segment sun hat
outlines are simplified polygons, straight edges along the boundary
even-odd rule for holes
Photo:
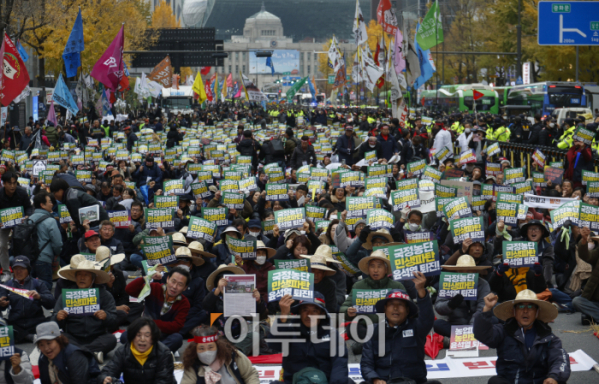
[[[267,258],[271,258],[276,254],[276,250],[272,248],[266,247],[266,246],[263,241],[258,240],[257,242],[256,251],[261,250],[266,250],[267,254]]]
[[[171,234],[173,245],[178,246],[187,246],[187,242],[185,237],[186,236],[181,233],[177,232]]]
[[[238,275],[245,274],[245,272],[242,268],[235,266],[229,266],[225,264],[220,264],[218,268],[209,275],[206,281],[206,284],[208,291],[212,291],[214,288],[214,281],[217,275],[227,272],[231,272],[228,274],[236,274]]]
[[[366,243],[365,242],[362,246],[366,249],[371,251],[373,246],[372,243],[373,239],[376,237],[382,237],[386,239],[389,243],[393,243],[393,239],[388,230],[386,229],[379,229],[378,231],[372,232],[368,235]]]
[[[399,289],[394,289],[387,293],[385,298],[378,301],[375,305],[375,309],[377,313],[384,313],[386,304],[391,300],[400,300],[404,301],[408,304],[409,308],[409,313],[408,318],[414,318],[418,316],[418,306],[414,303],[406,292],[406,291]]]
[[[310,268],[313,269],[317,269],[321,270],[325,272],[325,276],[332,276],[336,274],[336,271],[326,266],[327,261],[324,255],[318,255],[314,254],[310,259]]]
[[[332,249],[330,246],[323,244],[318,247],[315,252],[313,256],[309,255],[300,255],[300,257],[310,259],[314,256],[320,256],[324,257],[327,263],[335,263],[340,264],[342,263],[338,261],[333,258],[332,253]]]
[[[221,234],[221,238],[223,242],[225,242],[227,233],[235,233],[239,235],[240,236],[242,236],[241,232],[236,228],[233,226],[229,226],[225,228],[225,229]]]
[[[457,261],[456,265],[442,265],[442,269],[452,270],[459,271],[463,269],[472,270],[478,270],[476,271],[492,268],[492,266],[477,266],[473,257],[466,254],[459,257]]]
[[[77,254],[72,256],[69,264],[63,267],[61,267],[57,273],[60,278],[66,279],[62,274],[62,272],[68,270],[77,268],[77,267],[82,261],[87,260],[85,256],[80,254]],[[100,269],[100,265],[98,263],[97,268]]]
[[[358,266],[361,271],[367,275],[369,274],[368,268],[370,261],[375,260],[380,260],[385,262],[387,266],[387,274],[390,274],[392,270],[391,264],[388,258],[382,250],[377,250],[373,252],[372,251],[371,255],[360,260]]]
[[[216,258],[216,255],[213,254],[205,251],[204,249],[204,245],[199,241],[192,241],[188,246],[192,254],[192,257],[197,257],[196,254],[206,257],[211,258]]]
[[[53,321],[48,321],[50,322],[46,322],[36,325],[36,333],[34,339],[34,344],[38,344],[38,341],[45,340],[53,340],[62,335],[59,327],[57,323]]]
[[[185,235],[187,235],[188,230],[188,226],[186,226],[182,227],[179,231],[179,233],[181,233]]]
[[[177,259],[187,259],[192,260],[192,256],[191,252],[189,248],[184,246],[180,246],[175,252],[175,255]]]
[[[295,234],[298,236],[302,236],[303,234],[297,229],[289,229],[285,231],[284,236],[284,242],[286,243],[291,235],[294,234]]]
[[[532,290],[526,289],[519,292],[514,300],[504,302],[496,306],[493,311],[494,315],[499,319],[506,322],[510,318],[514,317],[515,312],[514,306],[519,303],[531,303],[537,305],[538,308],[537,313],[537,319],[545,323],[552,321],[558,316],[558,310],[554,305],[549,302],[538,299],[536,294]]]
[[[90,272],[96,276],[94,283],[99,285],[104,284],[110,281],[110,277],[108,273],[100,269],[98,264],[93,262],[86,259],[78,263],[75,268],[70,268],[61,272],[61,275],[64,279],[76,282],[76,273],[80,271]]]
[[[126,258],[125,254],[121,254],[111,255],[111,249],[105,246],[99,246],[96,250],[96,254],[95,259],[97,263],[104,264],[104,260],[111,258],[110,259],[110,265],[114,265],[121,262]]]

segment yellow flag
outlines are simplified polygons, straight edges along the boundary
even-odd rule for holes
[[[207,98],[200,71],[198,72],[196,76],[195,80],[192,86],[192,90],[198,95],[198,100],[199,104],[202,104]]]

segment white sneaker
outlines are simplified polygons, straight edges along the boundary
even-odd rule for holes
[[[10,273],[3,273],[1,277],[1,282],[4,283],[8,282],[12,277]]]
[[[96,359],[99,364],[103,364],[103,352],[94,352],[94,355]]]

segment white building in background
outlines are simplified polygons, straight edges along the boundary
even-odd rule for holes
[[[289,81],[307,76],[315,78],[319,92],[331,91],[328,81],[319,70],[319,56],[328,54],[324,52],[323,43],[317,43],[313,40],[294,42],[292,38],[285,36],[283,25],[280,18],[266,10],[263,4],[260,11],[246,19],[242,35],[232,35],[230,41],[224,41],[224,51],[228,53],[228,57],[223,61],[225,66],[211,69],[210,75],[217,71],[221,80],[231,72],[234,79],[238,81],[240,72],[252,80],[262,90],[266,92],[277,92],[280,88],[284,93],[289,87]],[[273,75],[270,67],[266,67],[266,58],[256,58],[255,51],[273,51],[272,61],[274,66],[275,74]],[[355,44],[343,43],[339,45],[341,50],[346,52],[346,60],[352,60],[355,52]],[[279,84],[274,82],[280,80]]]

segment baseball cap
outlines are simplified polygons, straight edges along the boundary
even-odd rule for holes
[[[94,236],[99,236],[99,235],[96,231],[92,230],[85,231],[84,238],[87,239]]]
[[[36,334],[34,340],[34,344],[41,340],[53,340],[60,336],[61,334],[58,324],[53,321],[42,323],[36,326]]]
[[[12,267],[14,267],[13,268],[18,266],[21,267],[28,269],[30,269],[30,260],[25,256],[18,256],[14,259]]]

